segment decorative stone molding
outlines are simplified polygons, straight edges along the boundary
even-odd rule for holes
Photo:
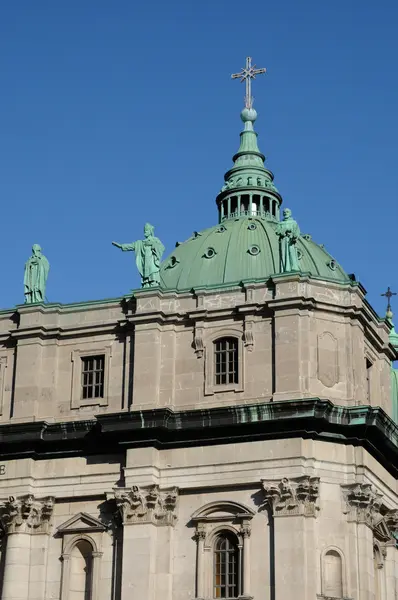
[[[194,338],[194,342],[193,344],[195,353],[197,357],[198,358],[202,358],[204,353],[204,349],[203,334],[204,330],[203,325],[202,323],[196,323],[195,326]]]
[[[356,483],[341,486],[345,503],[345,508],[344,512],[347,516],[349,522],[365,523],[371,527],[379,520],[381,516],[380,512],[382,505],[382,494],[376,491],[370,483]]]
[[[319,477],[302,476],[290,479],[284,477],[280,480],[262,480],[262,485],[265,497],[265,502],[271,507],[274,516],[295,516],[300,515],[308,517],[316,517],[318,509],[317,502],[319,494]]]
[[[369,483],[355,483],[353,484],[341,485],[345,507],[344,512],[347,516],[347,521],[352,522],[363,523],[370,527],[373,531],[375,538],[381,542],[388,544],[393,542],[398,531],[398,510],[393,510],[386,507],[383,502],[383,495],[379,492]]]
[[[336,597],[332,597],[323,595],[321,594],[317,594],[316,597],[319,600],[337,600]],[[349,597],[344,596],[340,599],[343,600],[353,600],[353,599]]]
[[[0,503],[0,521],[2,526],[7,534],[16,533],[49,533],[51,529],[54,501],[54,497],[48,497],[39,500],[34,498],[34,496],[30,494],[17,499],[11,495],[6,502]]]
[[[244,322],[244,333],[243,338],[244,344],[248,351],[252,352],[254,348],[253,321],[247,316],[246,315]]]
[[[157,525],[174,525],[177,518],[176,511],[178,496],[178,488],[175,487],[161,490],[158,485],[153,485],[148,487],[142,488],[133,485],[131,489],[125,488],[114,488],[114,494],[117,506],[121,514],[124,525],[141,523],[151,523]]]
[[[238,582],[238,599],[243,600],[251,600],[250,585],[251,566],[250,557],[250,547],[251,521],[255,515],[255,511],[242,504],[232,501],[222,500],[209,503],[195,511],[191,517],[191,522],[197,527],[194,535],[197,546],[196,558],[197,562],[196,575],[196,600],[201,600],[213,597],[214,571],[214,545],[218,536],[229,532],[237,541],[239,554],[240,574]]]

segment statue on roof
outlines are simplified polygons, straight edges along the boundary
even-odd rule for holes
[[[297,241],[300,235],[300,230],[296,221],[292,218],[290,209],[286,208],[283,212],[283,220],[278,225],[276,229],[276,233],[279,238],[280,246],[280,264],[281,272],[299,271],[300,270],[298,262]]]
[[[45,301],[45,292],[47,279],[50,266],[49,262],[42,252],[40,245],[34,244],[32,248],[32,255],[25,264],[24,279],[24,287],[25,303],[40,303]]]
[[[154,287],[160,285],[160,264],[165,248],[161,241],[154,235],[154,227],[147,222],[144,227],[144,240],[139,240],[132,243],[122,244],[116,242],[112,242],[113,245],[119,248],[123,251],[134,251],[136,254],[136,262],[137,268],[141,276],[142,283],[142,287]]]

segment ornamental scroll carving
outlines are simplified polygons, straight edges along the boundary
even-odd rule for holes
[[[243,338],[244,344],[248,351],[252,352],[254,348],[254,343],[253,324],[253,320],[249,318],[246,315],[244,323],[244,331]]]
[[[384,543],[395,541],[398,536],[398,510],[390,509],[383,503],[383,495],[379,492],[369,483],[353,483],[355,484],[341,485],[345,507],[343,512],[347,515],[347,521],[352,522],[363,523],[370,527],[373,531],[375,538]]]
[[[0,522],[6,534],[19,532],[24,533],[49,533],[51,528],[54,503],[54,497],[48,497],[39,500],[35,499],[33,495],[27,495],[17,499],[11,495],[6,502],[0,503]]]
[[[198,358],[202,358],[204,353],[204,346],[203,337],[204,329],[202,324],[195,324],[194,340],[193,345],[195,353],[197,357]]]
[[[151,523],[157,525],[174,525],[177,518],[176,512],[178,497],[178,488],[175,487],[161,490],[158,485],[153,485],[148,487],[142,488],[133,485],[131,489],[125,488],[114,488],[114,492],[116,503],[122,517],[124,524]]]
[[[271,507],[274,516],[294,516],[299,515],[311,517],[316,517],[318,509],[317,503],[319,492],[319,477],[302,476],[293,479],[283,478],[280,480],[262,480],[262,485],[266,503]]]

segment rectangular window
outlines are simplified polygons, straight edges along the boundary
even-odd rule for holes
[[[235,384],[238,383],[238,340],[234,338],[223,338],[215,341],[214,357],[215,355],[215,385]]]
[[[104,398],[104,379],[105,357],[103,354],[98,356],[92,356],[82,357],[82,399],[87,399]]]

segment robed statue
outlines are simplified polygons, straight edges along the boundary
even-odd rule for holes
[[[25,264],[24,281],[24,287],[25,303],[37,303],[45,301],[45,292],[47,279],[50,266],[48,260],[42,253],[40,245],[34,244],[32,248],[32,255]]]
[[[122,244],[116,242],[112,242],[113,245],[124,251],[135,251],[136,255],[136,262],[137,268],[141,276],[142,283],[142,287],[152,287],[160,285],[160,265],[162,256],[164,252],[165,248],[161,241],[154,235],[154,227],[147,222],[144,227],[144,240],[139,240],[132,243]]]
[[[286,208],[283,212],[283,220],[278,225],[276,229],[276,234],[278,235],[280,244],[281,272],[299,271],[300,270],[298,262],[297,241],[300,235],[300,230],[296,221],[292,218],[290,209]]]

